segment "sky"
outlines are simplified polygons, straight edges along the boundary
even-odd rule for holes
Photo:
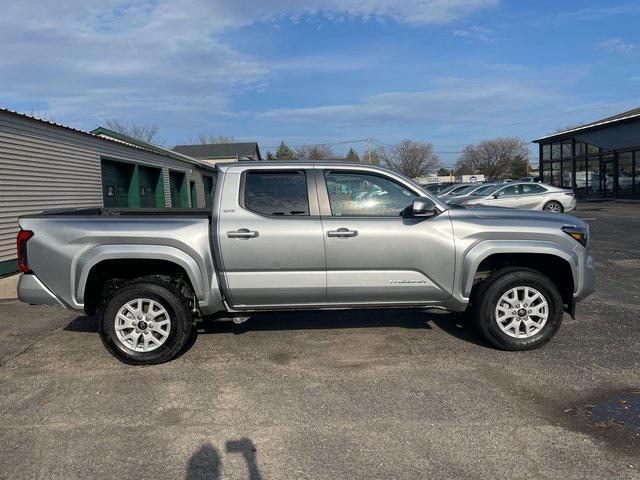
[[[499,136],[518,136],[527,142],[552,131],[640,106],[640,2],[632,1],[388,0],[68,0],[0,1],[0,107],[34,113],[80,129],[91,130],[108,120],[159,125],[159,140],[166,146],[190,142],[200,133],[226,134],[240,141],[258,141],[263,154],[283,140],[292,146],[328,142],[340,154],[352,146],[362,154],[370,145],[389,145],[406,138],[431,142],[445,167],[454,164],[464,145]],[[537,148],[530,146],[532,163],[537,157]]]

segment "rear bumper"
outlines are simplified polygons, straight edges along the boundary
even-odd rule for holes
[[[65,304],[48,289],[34,274],[22,274],[19,279],[17,289],[18,298],[21,302],[34,305],[45,305],[60,306],[67,308]]]

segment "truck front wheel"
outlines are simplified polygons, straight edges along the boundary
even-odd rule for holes
[[[100,312],[99,329],[102,341],[109,352],[122,362],[135,365],[154,364],[164,363],[176,357],[183,350],[193,333],[193,321],[188,303],[178,290],[168,283],[143,280],[130,281],[119,288],[108,298]]]
[[[501,270],[493,274],[481,285],[475,295],[475,322],[482,335],[493,345],[503,350],[528,350],[538,348],[550,340],[560,327],[563,315],[562,298],[556,286],[549,278],[534,270],[514,267]]]

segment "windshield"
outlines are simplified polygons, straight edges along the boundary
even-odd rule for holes
[[[488,185],[480,189],[472,194],[473,195],[481,196],[488,195],[492,194],[500,188],[504,186],[506,184],[499,184],[497,185]]]
[[[478,187],[477,185],[471,185],[466,187],[455,191],[455,194],[458,195],[465,195],[469,194],[479,188]]]
[[[472,193],[471,195],[477,196],[481,196],[486,195],[493,191],[497,188],[498,185],[492,185],[486,185],[481,187]]]
[[[440,191],[440,195],[448,194],[448,193],[457,188],[460,188],[460,186],[456,184],[454,184]]]

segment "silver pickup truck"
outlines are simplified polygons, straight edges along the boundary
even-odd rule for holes
[[[207,210],[108,210],[99,208],[55,211],[21,217],[18,238],[19,265],[23,272],[17,289],[21,302],[59,306],[98,315],[100,335],[106,348],[119,359],[130,364],[153,364],[167,361],[179,354],[195,331],[194,322],[207,317],[246,317],[248,313],[269,310],[370,308],[395,307],[441,308],[461,312],[469,309],[481,334],[496,348],[525,351],[545,344],[559,329],[564,311],[574,316],[575,304],[594,291],[594,264],[590,255],[587,225],[573,216],[521,210],[453,207],[445,205],[409,179],[383,168],[351,163],[293,162],[242,162],[219,166],[213,206]]]

